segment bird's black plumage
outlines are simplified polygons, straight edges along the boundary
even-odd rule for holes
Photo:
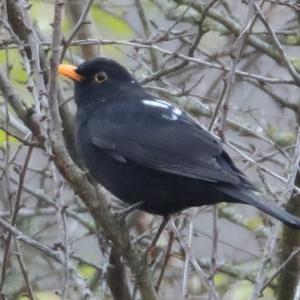
[[[127,203],[132,204],[142,201],[141,210],[165,216],[189,207],[217,203],[222,201],[249,204],[279,219],[291,227],[300,228],[300,219],[290,214],[279,207],[275,206],[258,196],[252,185],[235,165],[220,143],[208,132],[202,128],[190,117],[178,108],[147,93],[135,80],[126,69],[111,59],[103,58],[97,58],[86,61],[73,71],[77,73],[75,77],[75,99],[77,106],[76,129],[76,141],[81,158],[93,177],[116,196]]]

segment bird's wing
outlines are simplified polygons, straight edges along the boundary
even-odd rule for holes
[[[95,146],[104,150],[117,160],[124,163],[131,161],[162,172],[214,182],[218,181],[236,184],[240,182],[240,177],[235,171],[233,163],[223,150],[221,145],[212,135],[202,128],[191,118],[177,108],[164,102],[150,99],[135,105],[125,104],[111,104],[98,109],[93,112],[93,117],[89,118],[89,123],[88,125],[92,142]]]

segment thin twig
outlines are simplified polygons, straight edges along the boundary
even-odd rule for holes
[[[155,287],[157,293],[158,293],[166,270],[168,262],[171,256],[171,252],[174,241],[174,234],[173,232],[169,232],[169,239],[168,244],[165,255],[164,259],[159,276]]]
[[[259,17],[262,22],[263,23],[270,34],[274,42],[276,47],[281,55],[283,60],[287,67],[287,68],[291,75],[294,79],[297,84],[300,85],[300,77],[292,63],[288,57],[287,54],[283,48],[277,36],[273,30],[269,23],[266,19],[260,7],[256,2],[255,4],[255,8],[259,15]]]
[[[277,278],[277,277],[281,272],[285,270],[286,266],[292,261],[294,257],[298,255],[300,252],[300,248],[298,248],[294,250],[289,256],[278,268],[263,284],[260,288],[259,292],[258,290],[258,295],[262,295],[263,291],[268,287],[269,287],[272,281]]]
[[[73,40],[77,33],[83,25],[90,9],[93,4],[94,0],[89,0],[84,8],[80,17],[73,29],[71,33],[67,39],[63,41],[63,48],[61,52],[60,59],[61,62],[64,59],[66,51],[71,44],[72,40]]]
[[[12,213],[11,220],[11,224],[14,226],[16,223],[18,212],[21,207],[22,201],[22,197],[23,187],[27,169],[31,156],[33,148],[32,146],[29,146],[26,157],[24,162],[24,166],[20,174],[19,181],[14,207]],[[5,247],[3,255],[3,261],[1,270],[0,291],[3,292],[7,271],[7,266],[9,258],[9,253],[12,237],[12,233],[11,235],[10,231],[6,239]]]
[[[213,299],[218,300],[220,300],[220,297],[218,293],[215,289],[215,288],[208,279],[205,273],[200,266],[197,261],[192,255],[190,258],[190,262],[195,269],[199,275],[202,281],[208,290],[210,290],[211,294],[213,295]],[[175,225],[173,220],[169,220],[171,221],[169,223],[171,228],[178,240],[180,245],[184,250],[186,252],[188,252],[187,244],[182,237],[179,232],[176,226]]]
[[[35,300],[36,298],[34,294],[30,279],[29,278],[28,270],[27,269],[24,262],[23,256],[21,252],[21,247],[20,249],[19,243],[15,237],[15,242],[17,253],[16,252],[17,259],[19,263],[20,267],[25,283],[27,290],[28,296],[30,299],[31,300]]]

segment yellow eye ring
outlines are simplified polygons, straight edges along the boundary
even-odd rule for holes
[[[96,82],[100,84],[101,83],[102,83],[108,79],[108,77],[106,73],[107,72],[101,71],[97,73],[96,73],[94,78]]]

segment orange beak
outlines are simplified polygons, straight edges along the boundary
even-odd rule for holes
[[[83,78],[83,76],[79,75],[76,71],[77,67],[72,65],[64,64],[60,64],[58,67],[58,72],[59,74],[67,77],[72,79],[76,81],[81,81]]]

